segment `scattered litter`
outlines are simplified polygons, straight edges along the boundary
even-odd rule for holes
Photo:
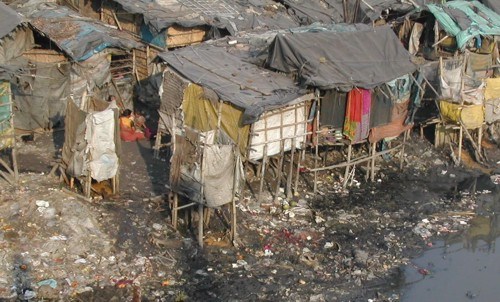
[[[53,279],[47,279],[45,280],[40,281],[36,284],[39,286],[49,286],[54,289],[57,287],[57,281]]]
[[[65,241],[69,239],[66,236],[62,235],[58,235],[50,237],[50,240],[59,241]]]

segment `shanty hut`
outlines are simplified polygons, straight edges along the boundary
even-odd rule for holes
[[[498,37],[500,33],[500,16],[496,13],[478,1],[460,1],[456,0],[441,4],[427,4],[422,12],[411,15],[415,21],[412,27],[412,34],[408,36],[410,46],[415,45],[412,52],[434,61],[421,66],[420,76],[433,92],[432,98],[436,99],[437,115],[427,121],[425,125],[436,124],[435,141],[436,145],[458,142],[458,155],[454,156],[459,164],[461,159],[462,143],[463,136],[470,140],[476,152],[476,159],[482,162],[481,145],[483,123],[491,125],[498,120],[498,98],[497,85],[499,54],[498,49]],[[473,139],[473,131],[477,132],[477,136]]]
[[[13,100],[15,104],[16,128],[25,130],[46,129],[63,124],[67,103],[69,95],[76,105],[84,108],[87,98],[105,99],[110,94],[117,95],[126,106],[131,106],[132,90],[134,82],[132,57],[129,50],[142,45],[130,39],[124,34],[88,18],[83,17],[64,7],[58,6],[53,3],[44,3],[40,1],[29,1],[12,7],[29,20],[31,30],[25,34],[31,37],[31,47],[23,52],[17,53],[17,57],[8,61],[10,65],[27,67],[30,76],[20,78],[13,86]]]
[[[160,120],[163,124],[158,127],[167,129],[171,136],[171,148],[170,185],[173,192],[187,197],[195,203],[212,207],[232,202],[240,187],[242,161],[263,161],[262,170],[266,167],[265,161],[274,155],[280,155],[280,165],[278,179],[280,179],[284,152],[291,151],[293,157],[296,150],[303,147],[307,134],[307,116],[309,102],[314,96],[299,90],[292,80],[286,77],[245,62],[238,57],[228,54],[225,49],[212,46],[199,46],[162,53],[158,56],[166,66],[161,94]],[[291,184],[293,171],[288,171],[288,184]]]
[[[139,37],[148,44],[144,50],[138,50],[134,51],[138,66],[137,75],[141,80],[150,76],[154,71],[152,60],[157,55],[158,51],[196,44],[209,39],[232,35],[251,30],[266,30],[280,28],[287,28],[299,26],[286,13],[285,7],[273,0],[253,1],[239,1],[217,0],[208,1],[192,0],[171,0],[167,1],[153,0],[112,0],[104,1],[100,0],[84,1],[70,0],[64,2],[68,3],[74,9],[87,16],[96,18],[121,30],[127,31]]]
[[[0,176],[6,180],[9,184],[16,185],[18,178],[18,169],[17,165],[13,110],[13,105],[11,87],[11,82],[20,73],[16,67],[4,65],[19,54],[32,47],[33,41],[33,37],[30,30],[25,25],[25,21],[20,15],[0,1],[0,153]],[[2,156],[6,154],[10,156]]]
[[[417,69],[410,59],[410,54],[403,47],[391,28],[384,26],[373,28],[362,24],[341,27],[336,31],[285,33],[277,35],[270,46],[267,64],[269,68],[286,73],[298,79],[302,86],[316,89],[320,97],[311,115],[315,120],[313,124],[313,142],[318,156],[318,145],[322,143],[331,144],[347,144],[349,148],[347,161],[350,162],[351,145],[368,141],[372,143],[372,172],[375,158],[375,143],[385,138],[395,137],[411,127],[409,110],[412,79],[411,73]],[[315,160],[315,167],[308,170],[315,172],[329,167],[318,168]]]
[[[21,15],[0,1],[0,64],[5,64],[26,50],[33,47],[33,36],[31,30],[25,26],[26,22]]]
[[[7,150],[10,154],[10,163],[3,159],[3,156],[0,155],[0,176],[4,178],[8,182],[13,185],[17,183],[18,178],[18,174],[16,152],[14,127],[10,81],[15,72],[8,67],[0,65],[0,152]]]

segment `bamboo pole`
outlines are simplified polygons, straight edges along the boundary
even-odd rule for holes
[[[267,162],[267,146],[269,145],[265,144],[263,148],[263,158],[261,168],[259,189],[258,196],[258,201],[261,202],[262,200],[262,194],[264,183],[265,173]]]
[[[174,192],[171,192],[172,195],[173,193],[172,199],[173,197],[172,204],[172,221],[173,227],[176,231],[177,228],[178,218],[178,209],[179,211],[178,204],[178,193]]]
[[[233,182],[232,198],[230,207],[231,217],[231,224],[230,237],[233,244],[236,237],[237,222],[236,215],[236,194],[240,192],[238,187],[240,176],[240,171],[239,167],[240,159],[239,149],[235,151],[233,148],[233,152],[235,153],[235,166]]]
[[[349,164],[346,162],[341,163],[324,167],[320,167],[316,169],[311,169],[307,171],[309,172],[314,172],[314,170],[319,171],[329,170],[331,169],[345,167],[349,165],[352,166],[361,163],[369,161],[374,157],[389,153],[395,151],[403,146],[401,144],[390,149],[384,150],[385,151],[376,152],[376,154],[372,155],[365,156],[353,161]]]
[[[17,159],[17,147],[15,135],[15,128],[13,115],[12,100],[12,94],[10,91],[10,87],[9,90],[9,100],[8,100],[10,108],[11,113],[10,120],[10,125],[13,132],[13,144],[11,153],[13,166],[14,174],[14,180],[16,185],[19,179],[19,175]]]
[[[316,119],[315,123],[316,125],[316,129],[312,132],[315,133],[315,150],[314,167],[316,170],[318,161],[319,153],[319,143],[318,138],[319,126],[320,108],[320,104],[319,91],[317,88],[315,92],[316,106]],[[317,191],[317,171],[315,171],[314,174],[314,178],[313,191],[315,195]]]
[[[372,146],[372,153],[371,170],[371,182],[374,182],[375,174],[375,165],[376,155],[375,157],[376,151],[376,143],[373,143]]]
[[[198,227],[198,241],[200,248],[203,248],[203,221],[204,223],[203,214],[203,205],[204,204],[200,203],[198,205]]]
[[[263,157],[260,178],[261,176],[260,182],[258,196],[258,201],[261,202],[262,200],[262,194],[265,178],[265,174],[267,162],[267,156],[268,158],[267,152],[268,146],[267,141],[268,137],[267,128],[267,116],[268,115],[264,116],[264,139],[266,143],[263,148]]]
[[[205,147],[207,144],[208,137],[209,136],[205,135],[204,140],[204,142],[200,156],[200,186],[201,184],[200,192],[200,196],[198,202],[199,203],[198,208],[198,242],[201,248],[203,248],[203,233],[204,217],[203,212],[204,204],[203,206],[204,194],[204,171],[203,167],[204,163],[204,155]],[[199,143],[196,144],[198,144],[198,148],[196,149],[199,149]]]
[[[463,127],[461,124],[459,127],[459,144],[458,149],[459,147],[458,154],[458,164],[462,163],[461,162],[462,148],[463,132]]]
[[[280,117],[280,146],[280,155],[278,167],[278,171],[275,194],[274,198],[274,202],[276,202],[278,198],[280,191],[280,186],[282,174],[284,157],[284,147],[285,142],[283,138],[283,112],[281,112]]]
[[[481,126],[478,130],[478,152],[481,156],[482,154],[482,143],[483,129],[482,124]]]
[[[301,162],[304,160],[305,156],[305,152],[307,140],[308,130],[307,132],[307,127],[308,115],[307,110],[304,110],[304,131],[303,138],[302,149],[299,155],[298,154],[297,166],[295,182],[294,187],[294,192],[298,194],[298,185],[301,167]]]
[[[407,138],[409,130],[408,130],[404,132],[403,139],[403,143],[400,154],[400,167],[401,171],[403,169],[404,159],[404,152]]]
[[[371,170],[370,165],[371,165],[371,161],[367,161],[366,164],[366,170],[365,181],[368,181],[370,177]],[[372,150],[372,146],[368,141],[368,155],[371,156]]]
[[[345,188],[347,186],[348,178],[350,167],[351,166],[347,165],[345,170],[344,179],[343,188]],[[352,150],[352,145],[350,141],[348,145],[347,163],[349,164],[351,160]]]

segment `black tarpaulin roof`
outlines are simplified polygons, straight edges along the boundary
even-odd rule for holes
[[[338,88],[347,89],[354,86],[365,88],[372,88],[406,74],[413,72],[417,68],[410,60],[410,54],[403,47],[391,28],[384,26],[362,30],[346,32],[312,32],[281,34],[277,35],[269,48],[268,63],[269,67],[284,72],[297,72],[302,85],[326,89]]]
[[[205,45],[198,47],[190,47],[170,52],[159,53],[159,57],[178,73],[192,82],[208,88],[216,92],[220,99],[228,102],[244,110],[243,123],[249,124],[255,121],[265,111],[281,107],[304,95],[291,79],[249,63],[245,62],[240,58],[227,53],[225,49],[213,46]]]
[[[6,5],[2,2],[0,2],[0,38],[4,37],[14,30],[17,26],[23,22],[23,21],[20,15],[15,11]]]
[[[256,0],[244,1],[222,0],[112,0],[119,4],[128,12],[142,15],[151,32],[156,34],[164,29],[176,24],[185,27],[191,27],[205,25],[228,30],[233,35],[241,31],[254,30],[261,28],[266,29],[288,28],[298,26],[286,13],[284,6],[281,10],[277,7],[277,3],[271,0]]]
[[[291,15],[302,25],[307,25],[314,22],[329,23],[338,23],[345,22],[344,17],[344,9],[342,0],[282,0],[285,6],[289,8]],[[379,18],[383,11],[390,9],[402,13],[408,12],[416,8],[410,1],[392,0],[362,0],[360,5],[355,22],[368,23]],[[352,18],[356,1],[347,1],[348,16]],[[423,0],[412,0],[415,4],[420,5],[425,1]]]

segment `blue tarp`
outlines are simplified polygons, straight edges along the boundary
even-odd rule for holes
[[[459,48],[463,49],[468,41],[474,37],[481,35],[500,35],[500,15],[485,6],[477,1],[451,1],[441,5],[433,4],[426,5],[430,12],[435,16],[438,21],[440,26],[446,31],[448,35],[455,37]]]
[[[107,48],[118,48],[127,50],[141,47],[141,44],[136,42],[127,34],[104,25],[89,18],[84,17],[72,11],[65,7],[59,6],[52,3],[39,3],[35,2],[31,5],[25,5],[18,10],[27,17],[35,29],[45,35],[52,41],[71,58],[75,61],[83,61]]]

